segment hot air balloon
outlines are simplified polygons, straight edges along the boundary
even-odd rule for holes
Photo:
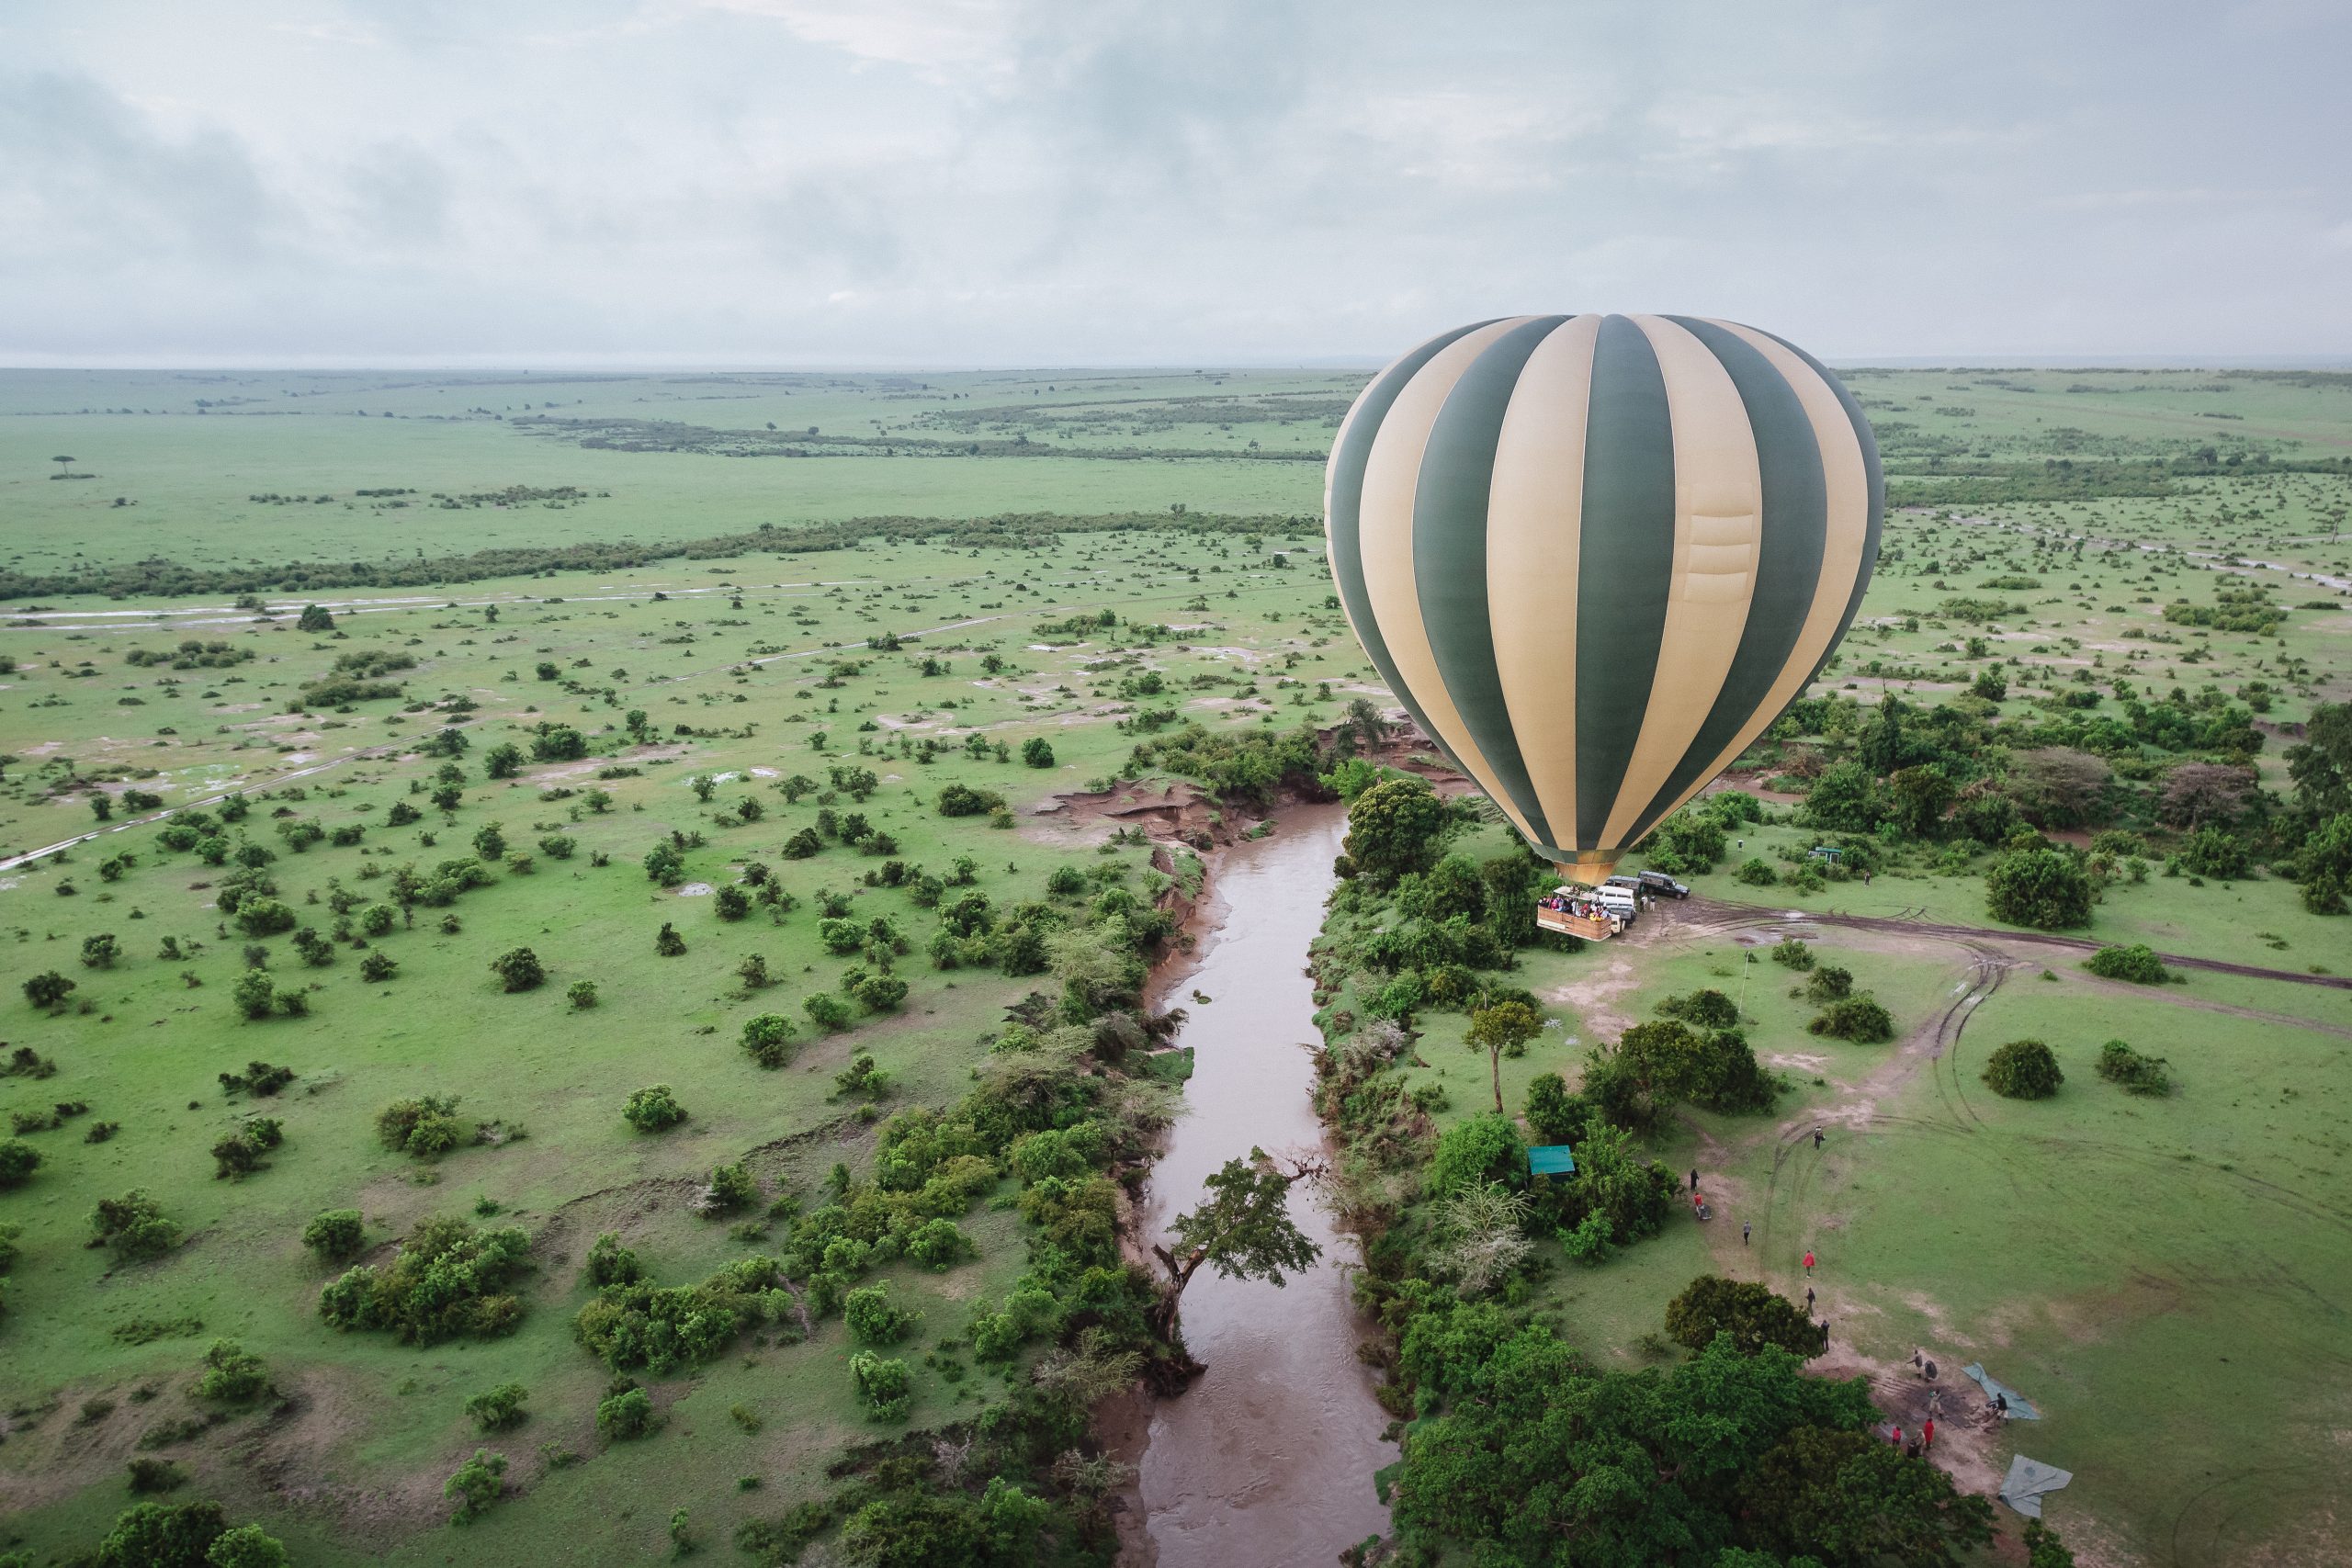
[[[1834,650],[1868,585],[1881,535],[1884,494],[1875,444],[1858,402],[1817,360],[1781,338],[1732,321],[1679,316],[1577,314],[1491,320],[1434,336],[1388,367],[1364,389],[1342,423],[1327,467],[1326,514],[1329,558],[1345,614],[1378,671],[1423,729],[1569,882],[1600,885],[1629,847],[1724,770],[1801,693]]]

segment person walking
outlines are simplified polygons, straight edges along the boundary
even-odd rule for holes
[[[1935,1433],[1935,1425],[1933,1417],[1929,1416],[1925,1422],[1922,1438],[1922,1451],[1931,1450]]]
[[[1817,1152],[1823,1146],[1825,1135],[1822,1129],[1817,1125],[1813,1134],[1815,1146]]]
[[[1813,1288],[1808,1285],[1805,1293],[1807,1314],[1809,1317],[1815,1304],[1815,1293]]]
[[[1742,1226],[1743,1247],[1748,1246],[1751,1228],[1750,1224],[1744,1221]]]
[[[1697,1191],[1699,1184],[1699,1172],[1695,1168],[1689,1172],[1690,1190],[1693,1192]]]
[[[1815,1257],[1813,1251],[1807,1250],[1804,1254],[1803,1259],[1803,1266],[1806,1275],[1810,1276],[1815,1265]]]

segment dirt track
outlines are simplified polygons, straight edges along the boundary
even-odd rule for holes
[[[1722,928],[1736,924],[1789,921],[1941,938],[1957,942],[2031,943],[2088,953],[2107,944],[2087,939],[2040,932],[1942,924],[1909,919],[1849,915],[1736,903],[1692,897],[1680,907],[1695,922]],[[2352,977],[2274,969],[2186,955],[2161,953],[2159,956],[2166,965],[2340,989],[2352,989]],[[1714,911],[1723,911],[1734,919],[1712,918]]]

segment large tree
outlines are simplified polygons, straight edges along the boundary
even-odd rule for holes
[[[2284,752],[2289,773],[2296,790],[2299,807],[2312,818],[2323,818],[2352,811],[2352,704],[2321,704],[2315,706],[2306,725],[2303,740]]]
[[[1343,848],[1357,873],[1384,888],[1407,873],[1424,871],[1436,864],[1442,847],[1447,811],[1426,782],[1414,776],[1389,777],[1363,791],[1349,809],[1349,831]]]
[[[1472,1012],[1464,1042],[1471,1050],[1485,1050],[1490,1057],[1494,1108],[1498,1114],[1505,1111],[1499,1080],[1499,1061],[1505,1054],[1516,1055],[1540,1035],[1544,1025],[1540,1012],[1521,1000],[1505,999]]]
[[[1666,1333],[1675,1341],[1693,1350],[1703,1349],[1720,1335],[1728,1335],[1735,1348],[1753,1356],[1768,1346],[1775,1346],[1804,1359],[1819,1355],[1826,1348],[1826,1334],[1797,1304],[1760,1283],[1707,1275],[1697,1278],[1668,1305],[1665,1319]]]
[[[1286,1274],[1305,1270],[1320,1257],[1320,1247],[1303,1233],[1288,1213],[1288,1191],[1294,1182],[1319,1174],[1319,1168],[1298,1160],[1281,1164],[1255,1146],[1247,1158],[1232,1158],[1204,1181],[1204,1201],[1172,1222],[1167,1240],[1150,1249],[1164,1269],[1150,1318],[1155,1334],[1175,1350],[1182,1373],[1200,1370],[1182,1346],[1180,1324],[1181,1298],[1189,1282],[1204,1264],[1229,1280],[1262,1279],[1281,1287]]]

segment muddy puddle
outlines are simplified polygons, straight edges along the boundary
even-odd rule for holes
[[[1388,1420],[1373,1395],[1374,1379],[1354,1355],[1363,1335],[1340,1264],[1353,1249],[1304,1189],[1294,1189],[1290,1204],[1299,1225],[1325,1249],[1321,1263],[1283,1287],[1197,1275],[1183,1297],[1183,1327],[1191,1350],[1208,1369],[1182,1397],[1153,1404],[1138,1482],[1157,1568],[1254,1568],[1330,1562],[1340,1551],[1388,1527],[1371,1478],[1397,1455],[1380,1437]],[[1175,1124],[1144,1205],[1145,1232],[1157,1241],[1172,1217],[1196,1202],[1205,1176],[1256,1145],[1271,1151],[1320,1148],[1323,1135],[1311,1106],[1312,984],[1304,972],[1346,822],[1339,807],[1292,809],[1273,835],[1221,852],[1208,935],[1197,964],[1175,976],[1161,1002],[1191,1010],[1179,1042],[1196,1051],[1186,1116]]]

